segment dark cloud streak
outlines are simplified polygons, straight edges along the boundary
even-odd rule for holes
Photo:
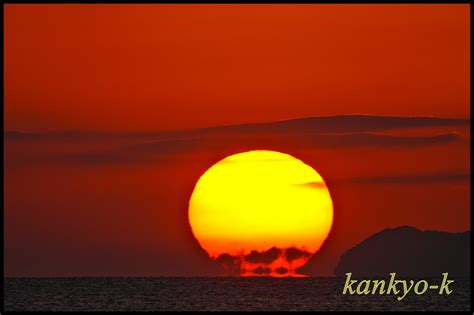
[[[285,152],[304,149],[341,149],[363,147],[372,148],[414,148],[460,142],[469,142],[458,134],[453,132],[433,135],[417,136],[399,136],[370,133],[375,130],[412,127],[453,126],[467,126],[471,122],[466,119],[454,119],[427,117],[403,117],[348,115],[297,119],[270,123],[227,126],[172,132],[115,134],[89,133],[34,134],[5,131],[4,138],[11,141],[67,140],[69,144],[80,148],[74,152],[64,152],[48,153],[51,143],[45,144],[45,151],[39,156],[32,155],[15,156],[7,160],[8,163],[54,163],[94,165],[113,164],[167,163],[186,158],[186,153],[203,152],[218,155],[232,154],[237,152],[260,149],[278,150]],[[80,146],[82,140],[106,141],[107,146],[92,149]],[[125,140],[119,143],[113,142],[118,139]]]
[[[4,138],[14,140],[76,140],[80,139],[85,140],[100,140],[125,138],[148,139],[174,139],[178,137],[201,136],[239,132],[244,133],[252,133],[280,132],[291,133],[295,132],[314,133],[361,133],[406,128],[442,127],[455,126],[470,126],[470,120],[462,118],[448,118],[415,116],[411,117],[389,116],[365,115],[340,115],[336,116],[326,116],[292,119],[274,122],[221,126],[188,130],[145,132],[114,133],[98,132],[88,132],[74,131],[55,133],[32,133],[16,131],[8,131],[4,132]]]
[[[399,175],[360,177],[353,178],[337,181],[334,183],[351,184],[413,184],[424,183],[445,182],[470,181],[470,172],[450,172],[452,173],[445,172],[447,173],[427,174]]]

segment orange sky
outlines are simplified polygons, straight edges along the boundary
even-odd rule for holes
[[[5,27],[5,129],[25,131],[66,130],[158,130],[275,120],[298,117],[354,113],[397,115],[435,115],[457,117],[469,117],[469,72],[470,66],[469,33],[470,13],[467,5],[14,5],[5,5],[4,23]]]

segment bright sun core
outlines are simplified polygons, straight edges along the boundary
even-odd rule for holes
[[[189,222],[196,238],[212,259],[217,260],[230,275],[255,276],[301,276],[295,270],[307,262],[310,257],[319,250],[329,233],[333,219],[333,206],[329,191],[322,177],[312,168],[301,161],[289,155],[273,151],[250,151],[229,156],[216,163],[203,174],[196,185],[189,203]]]

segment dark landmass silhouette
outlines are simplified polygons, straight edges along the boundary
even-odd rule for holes
[[[431,276],[439,276],[446,271],[451,276],[470,276],[470,231],[459,233],[454,233],[435,231],[422,231],[410,226],[404,226],[395,228],[388,228],[376,233],[344,253],[334,271],[335,276],[345,276],[345,273],[351,272],[353,276],[387,276],[392,272],[396,272],[398,276],[412,276],[416,277]]]

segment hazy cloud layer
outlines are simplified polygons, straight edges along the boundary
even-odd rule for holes
[[[341,181],[342,183],[359,184],[410,184],[423,183],[438,182],[461,181],[470,181],[470,172],[452,172],[450,173],[426,174],[400,175],[388,175],[382,176],[360,177],[352,178],[345,180]]]
[[[271,123],[240,125],[171,132],[114,134],[96,133],[85,133],[33,134],[13,132],[4,132],[4,138],[14,143],[27,146],[30,142],[42,145],[41,140],[53,141],[45,143],[41,154],[9,153],[6,158],[6,166],[33,163],[81,164],[87,165],[165,163],[187,158],[189,153],[209,153],[218,156],[249,150],[264,149],[287,152],[304,149],[389,148],[407,149],[454,143],[462,143],[469,144],[469,140],[454,132],[446,132],[439,134],[406,136],[373,133],[378,130],[412,127],[455,126],[469,126],[470,121],[466,119],[452,119],[429,117],[398,117],[354,115],[350,116],[333,116],[297,119]],[[404,180],[399,178],[388,179],[357,179],[353,182],[364,183],[377,181],[390,183]],[[78,150],[61,152],[62,144],[55,145],[55,140],[65,141]],[[99,145],[88,147],[86,141],[98,141]]]
[[[388,116],[364,115],[340,115],[338,116],[328,116],[293,119],[275,122],[221,126],[189,130],[156,132],[109,133],[91,132],[77,132],[73,131],[69,132],[53,133],[30,133],[15,131],[6,131],[3,136],[8,139],[25,140],[78,139],[94,140],[116,138],[156,139],[171,138],[194,135],[195,136],[238,132],[249,133],[284,132],[325,133],[360,133],[405,128],[430,127],[470,126],[470,119],[427,117],[410,117]]]
[[[64,161],[80,163],[123,163],[156,162],[165,161],[169,155],[175,156],[181,154],[201,151],[214,152],[221,152],[232,151],[235,147],[244,150],[253,150],[263,148],[277,150],[284,150],[298,148],[336,148],[369,147],[391,148],[396,147],[406,148],[421,147],[454,142],[463,140],[460,136],[454,133],[431,136],[397,136],[366,134],[326,135],[314,135],[313,137],[304,139],[296,137],[292,142],[290,137],[285,143],[277,143],[263,139],[249,137],[244,139],[230,137],[226,139],[194,139],[161,141],[122,146],[112,150],[57,156],[58,161]]]
[[[457,126],[467,126],[471,123],[469,119],[461,119],[413,116],[413,117],[362,115],[338,115],[336,116],[329,116],[302,118],[269,123],[251,124],[223,127],[209,128],[208,131],[212,131],[218,129],[229,131],[234,130],[256,132],[269,130],[276,131],[297,131],[308,132],[331,133],[366,132],[405,128],[426,127]]]

